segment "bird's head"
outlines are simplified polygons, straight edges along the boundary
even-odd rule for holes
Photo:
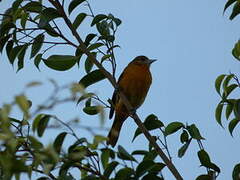
[[[146,64],[149,68],[151,64],[157,60],[155,59],[149,59],[148,57],[144,56],[137,56],[131,63],[131,64],[138,65],[142,65],[146,66]]]

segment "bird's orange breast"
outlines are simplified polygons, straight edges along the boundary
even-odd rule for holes
[[[141,106],[144,101],[150,86],[152,82],[152,79],[151,74],[147,65],[139,65],[131,64],[124,70],[123,74],[124,73],[120,81],[119,82],[119,87],[123,92],[126,96],[130,102],[131,105],[136,109]]]

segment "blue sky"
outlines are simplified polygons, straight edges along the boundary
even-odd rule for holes
[[[145,102],[138,111],[140,117],[144,119],[147,115],[154,113],[166,124],[175,121],[179,121],[190,124],[195,123],[199,128],[203,137],[205,137],[204,146],[214,162],[219,165],[222,171],[218,180],[231,179],[231,172],[235,164],[239,162],[239,128],[237,128],[233,139],[226,129],[222,129],[216,122],[214,116],[215,107],[220,100],[214,88],[214,82],[217,76],[223,73],[233,72],[239,75],[240,65],[231,55],[232,48],[239,37],[239,16],[233,21],[228,20],[228,16],[222,14],[225,1],[211,0],[196,1],[191,0],[181,1],[158,1],[128,0],[117,1],[103,0],[90,2],[95,13],[111,13],[122,20],[117,36],[117,43],[122,47],[116,51],[118,65],[117,74],[119,75],[123,69],[135,56],[144,55],[159,60],[152,65],[153,83]],[[27,59],[23,70],[16,74],[16,70],[9,65],[5,52],[0,57],[0,80],[1,84],[0,99],[1,104],[11,102],[14,96],[21,93],[27,83],[35,80],[45,82],[42,87],[30,90],[26,93],[33,102],[42,102],[51,89],[47,79],[54,78],[60,85],[78,81],[84,74],[84,70],[76,67],[66,72],[59,72],[50,70],[41,63],[41,73],[35,68],[33,62]],[[205,173],[205,169],[199,167],[200,163],[197,158],[197,142],[191,145],[185,156],[181,160],[177,156],[177,150],[181,146],[177,134],[168,138],[173,160],[180,172],[186,180],[191,180],[201,173]],[[130,143],[137,125],[130,119],[125,123],[118,142],[130,151],[141,148],[148,142],[142,137],[137,138],[135,142]],[[82,113],[81,108],[76,108],[74,104],[56,108],[54,112],[62,119],[69,119],[80,116],[81,123],[94,127],[99,124],[95,117],[90,119]],[[98,94],[105,100],[111,97],[113,89],[106,80],[88,89]],[[60,53],[71,54],[71,49],[63,47],[51,52],[56,54]],[[14,1],[4,1],[0,3],[1,13]],[[164,172],[166,179],[173,179],[167,169]],[[106,119],[105,126],[110,128],[112,121]],[[83,27],[78,33],[84,34],[87,29]],[[80,136],[84,135],[81,129],[76,129]],[[50,138],[45,140],[49,142],[54,138]],[[108,133],[100,131],[105,135]]]

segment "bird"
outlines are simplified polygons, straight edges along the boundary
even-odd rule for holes
[[[124,122],[129,116],[130,114],[119,95],[120,91],[125,95],[132,107],[134,112],[143,104],[152,82],[152,76],[150,70],[150,65],[157,60],[155,59],[149,59],[148,57],[140,55],[134,58],[126,67],[121,74],[117,82],[117,89],[114,91],[111,102],[111,106],[109,115],[109,119],[111,119],[115,113],[114,121],[110,130],[108,136],[107,144],[113,147],[115,146],[118,140],[121,129]]]

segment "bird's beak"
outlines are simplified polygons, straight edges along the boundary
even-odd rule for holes
[[[156,59],[149,59],[149,64],[151,64],[156,61],[158,60]]]

